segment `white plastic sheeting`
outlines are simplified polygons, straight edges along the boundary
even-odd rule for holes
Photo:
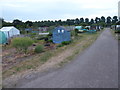
[[[14,37],[12,36],[20,35],[20,31],[16,28],[13,26],[9,26],[11,27],[4,27],[0,29],[0,31],[4,32],[5,33],[7,38]]]
[[[48,35],[50,33],[39,33],[39,35]]]

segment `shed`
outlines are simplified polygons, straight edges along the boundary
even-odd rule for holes
[[[75,26],[65,26],[66,29],[70,31],[73,31],[75,28]]]
[[[116,25],[116,30],[120,30],[120,25]]]
[[[90,26],[85,26],[85,30],[86,29],[90,30]]]
[[[81,26],[75,26],[75,29],[82,30],[84,28]]]
[[[96,30],[96,25],[91,25],[90,30]]]
[[[3,44],[7,43],[7,38],[4,32],[0,31],[0,44]]]
[[[52,39],[54,43],[62,43],[64,41],[70,41],[71,40],[71,36],[70,31],[69,31],[63,27],[56,27],[52,32]]]
[[[8,27],[4,27],[0,29],[0,31],[4,32],[7,38],[14,37],[12,36],[20,35],[20,31],[16,28],[14,26],[10,26]]]
[[[79,33],[84,32],[83,27],[84,26],[75,26],[75,29],[77,29]]]
[[[101,30],[101,26],[97,25],[96,28],[96,30]]]
[[[33,29],[31,28],[25,28],[25,30],[27,33],[31,33]]]

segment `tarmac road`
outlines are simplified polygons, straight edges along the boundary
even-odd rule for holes
[[[118,42],[119,41],[115,40],[110,31],[108,27],[106,30],[102,32],[102,33],[94,43],[87,49],[82,53],[76,57],[73,61],[67,64],[63,67],[59,69],[55,70],[52,71],[42,75],[40,75],[35,79],[23,84],[18,84],[16,87],[19,88],[118,88]],[[20,82],[21,83],[24,81],[24,80]]]

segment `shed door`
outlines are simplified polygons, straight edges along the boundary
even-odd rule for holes
[[[56,43],[61,43],[62,41],[62,37],[61,33],[58,33],[54,34],[53,38],[54,36],[54,40],[52,40]]]

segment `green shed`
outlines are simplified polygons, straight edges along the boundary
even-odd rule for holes
[[[4,32],[0,31],[0,44],[3,44],[7,43],[7,38]]]

